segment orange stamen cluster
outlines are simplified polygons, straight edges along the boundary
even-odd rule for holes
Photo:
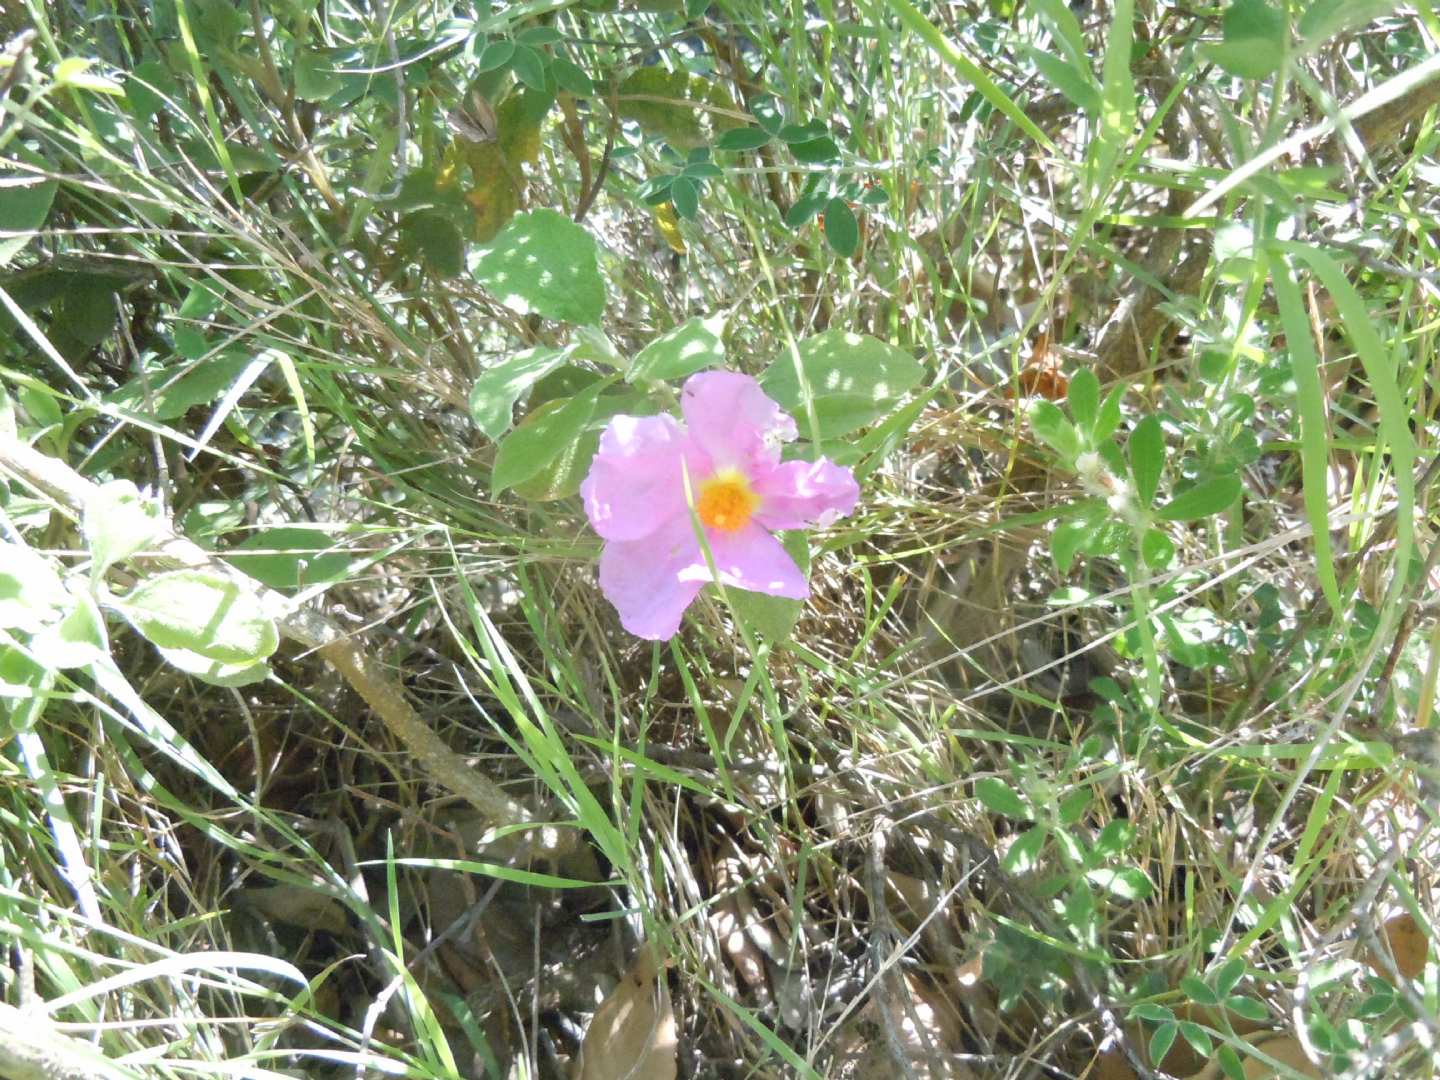
[[[735,532],[747,526],[760,503],[760,497],[752,489],[747,478],[735,468],[719,470],[700,485],[696,502],[696,512],[703,526],[727,532]]]

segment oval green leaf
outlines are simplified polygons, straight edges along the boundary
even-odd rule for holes
[[[524,314],[534,313],[555,320],[583,323],[597,322],[605,309],[605,287],[598,268],[598,247],[590,233],[556,210],[541,208],[516,215],[478,257],[475,266],[476,277],[505,305]]]
[[[859,245],[859,231],[858,222],[847,202],[843,199],[837,197],[829,200],[824,211],[824,231],[826,239],[833,251],[842,258],[848,258],[854,255]]]
[[[796,417],[802,434],[812,434],[808,421],[807,396],[813,405],[821,440],[842,436],[890,412],[919,382],[924,372],[923,366],[903,350],[872,337],[841,330],[829,330],[799,342],[800,368],[806,378],[804,388],[790,352],[782,352],[773,360],[759,379],[763,390]]]
[[[1196,520],[1222,512],[1235,502],[1241,491],[1241,481],[1236,475],[1224,475],[1209,478],[1178,495],[1158,511],[1159,517],[1164,520],[1179,521]]]
[[[254,664],[266,658],[278,647],[278,633],[274,620],[267,616],[258,599],[235,580],[212,571],[189,569],[170,572],[146,579],[115,603],[121,615],[140,633],[159,647],[188,650],[208,659],[231,664]]]

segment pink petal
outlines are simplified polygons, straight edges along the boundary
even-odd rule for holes
[[[796,599],[805,599],[809,593],[806,578],[778,539],[757,525],[753,524],[733,533],[707,529],[706,535],[720,580],[725,585],[747,590]],[[702,552],[697,551],[695,564],[681,571],[681,580],[706,582],[712,580]]]
[[[581,490],[586,513],[595,531],[606,540],[632,541],[648,536],[669,520],[687,513],[681,462],[689,468],[692,477],[709,474],[710,466],[704,455],[697,450],[679,423],[671,416],[636,417],[623,415],[612,418],[602,435],[599,448]]]
[[[755,517],[759,523],[772,531],[827,526],[840,517],[848,516],[854,509],[859,496],[859,486],[850,469],[837,465],[825,457],[815,462],[790,461],[767,471],[757,472],[752,481],[753,488],[762,499]]]
[[[686,381],[682,393],[682,410],[692,439],[711,458],[715,468],[734,467],[746,470],[778,463],[780,444],[794,439],[797,433],[794,419],[763,392],[754,378],[737,372],[709,371],[695,374]]]
[[[655,534],[638,540],[607,542],[599,561],[599,579],[602,592],[616,608],[625,629],[640,637],[653,640],[666,640],[676,633],[685,611],[703,586],[705,579],[695,579],[692,571],[697,562],[703,568],[704,560],[687,514],[663,525]]]

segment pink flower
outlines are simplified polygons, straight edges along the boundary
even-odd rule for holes
[[[677,632],[684,612],[712,576],[693,527],[685,478],[720,581],[727,586],[795,599],[808,597],[807,579],[771,531],[826,525],[853,510],[860,491],[851,471],[828,460],[780,462],[780,444],[796,437],[795,421],[747,375],[713,370],[692,376],[681,391],[685,425],[668,415],[648,417],[616,416],[607,426],[581,493],[591,525],[606,542],[599,564],[599,583],[628,631],[646,639],[663,640]]]

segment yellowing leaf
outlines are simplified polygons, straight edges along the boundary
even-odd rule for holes
[[[658,66],[642,67],[625,79],[618,90],[619,103],[618,112],[623,118],[636,121],[646,133],[663,138],[673,146],[682,149],[690,149],[704,144],[705,137],[700,124],[698,111],[691,102],[692,98],[705,96],[706,86],[703,80],[693,80],[684,72],[666,70]],[[667,101],[678,101],[684,104],[668,104]]]
[[[347,927],[345,911],[338,901],[317,889],[296,885],[283,884],[274,886],[249,888],[242,891],[241,895],[251,908],[269,921],[321,930],[337,935],[343,933]]]
[[[679,225],[679,220],[671,204],[665,203],[653,208],[652,212],[655,218],[658,229],[668,246],[676,253],[682,255],[686,254],[687,248],[686,243]]]
[[[579,1080],[674,1080],[677,1074],[676,1025],[667,986],[663,977],[658,978],[654,958],[648,947],[643,946],[634,963],[615,989],[599,1006],[585,1034],[577,1075]]]
[[[471,170],[474,185],[465,197],[475,214],[473,238],[482,243],[492,240],[521,207],[520,187],[524,182],[522,164],[538,161],[541,144],[540,131],[548,101],[537,101],[537,96],[529,93],[517,93],[507,98],[496,111],[497,137],[493,142],[464,144],[463,154]]]
[[[533,163],[539,159],[541,125],[549,107],[549,98],[528,91],[509,95],[496,112],[498,141],[508,161],[517,166],[521,163]]]
[[[1398,972],[1407,979],[1417,979],[1424,971],[1429,945],[1427,934],[1409,913],[1402,913],[1388,919],[1383,926],[1383,936],[1388,944]],[[1369,967],[1377,974],[1387,979],[1391,977],[1386,967],[1373,952],[1368,959]]]
[[[498,147],[493,143],[476,149],[490,152],[496,163],[495,167],[478,179],[475,187],[465,194],[465,199],[475,213],[471,236],[481,244],[492,240],[519,209],[520,197],[511,178],[500,163],[501,157]]]

